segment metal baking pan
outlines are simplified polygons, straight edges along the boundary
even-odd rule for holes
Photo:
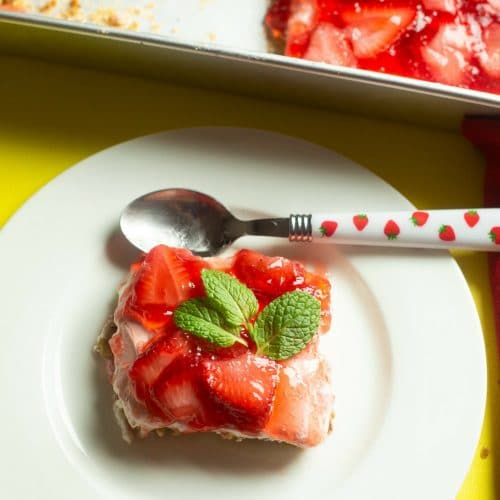
[[[492,94],[356,69],[339,67],[286,57],[268,51],[265,33],[262,23],[268,0],[183,0],[183,2],[163,2],[157,13],[158,23],[164,22],[162,31],[156,34],[140,26],[141,31],[105,27],[36,14],[0,11],[0,53],[34,57],[66,63],[164,79],[180,83],[244,94],[296,102],[344,111],[457,129],[465,114],[500,114],[500,95]],[[124,7],[133,8],[140,0],[118,0]]]

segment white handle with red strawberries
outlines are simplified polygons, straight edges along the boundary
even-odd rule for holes
[[[457,248],[494,251],[500,251],[500,208],[498,209],[463,209],[424,211],[420,210],[395,212],[369,212],[315,215],[311,217],[313,241],[318,241],[342,244],[392,246],[422,248]]]

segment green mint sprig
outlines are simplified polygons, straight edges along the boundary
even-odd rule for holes
[[[236,329],[225,323],[221,314],[209,306],[204,299],[190,299],[182,303],[176,310],[174,316],[176,325],[183,330],[222,347],[230,347],[236,342],[247,345],[246,341],[239,336],[239,328]]]
[[[319,301],[306,292],[296,290],[284,294],[267,305],[257,319],[250,333],[257,346],[257,353],[265,355],[273,359],[279,360],[286,359],[302,351],[312,339],[318,329],[320,321],[320,305]]]
[[[234,326],[244,326],[248,328],[250,321],[256,314],[258,310],[258,302],[253,292],[237,279],[226,273],[221,271],[204,269],[201,273],[202,280],[206,291],[208,304],[222,315],[227,323]]]
[[[286,359],[302,351],[313,338],[318,329],[320,321],[320,302],[306,292],[298,290],[286,293],[274,300],[264,308],[253,325],[251,321],[258,312],[258,302],[253,292],[237,279],[226,273],[214,270],[203,270],[201,274],[207,297],[188,300],[181,304],[174,313],[174,321],[180,329],[206,340],[221,347],[230,347],[237,342],[247,345],[246,341],[240,336],[241,327],[245,327],[257,346],[257,353],[278,360]]]

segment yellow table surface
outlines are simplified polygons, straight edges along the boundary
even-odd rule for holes
[[[420,208],[477,207],[482,205],[483,162],[481,156],[458,134],[320,110],[170,85],[164,83],[7,57],[0,58],[0,226],[30,196],[57,175],[83,158],[113,144],[138,136],[163,130],[193,126],[240,126],[267,129],[303,138],[346,155],[385,179]],[[500,376],[485,255],[478,253],[456,253],[456,258],[470,286],[482,321],[488,361],[488,399],[482,432],[470,470],[457,497],[461,500],[492,500],[500,497]],[[446,463],[438,463],[445,470]]]

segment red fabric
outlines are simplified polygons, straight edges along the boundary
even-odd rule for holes
[[[484,154],[486,161],[486,168],[484,184],[484,202],[486,207],[500,207],[500,117],[472,117],[465,118],[462,125],[462,131],[465,137],[473,144]],[[488,254],[490,282],[492,293],[495,324],[496,328],[497,347],[500,353],[500,253],[492,253]]]

